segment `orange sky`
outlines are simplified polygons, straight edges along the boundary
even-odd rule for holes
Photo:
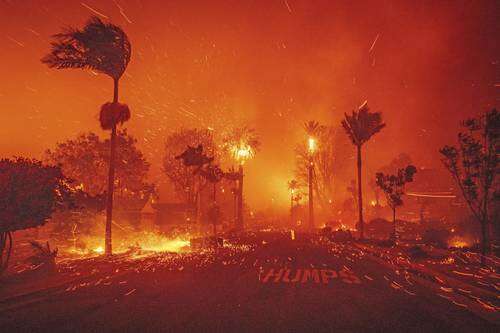
[[[417,2],[389,1],[303,1],[292,0],[242,1],[148,1],[144,0],[86,1],[0,1],[0,38],[2,47],[0,69],[0,156],[25,155],[40,157],[44,150],[83,131],[100,132],[97,116],[100,105],[112,98],[112,81],[107,77],[80,70],[51,70],[38,61],[49,49],[50,35],[67,25],[81,26],[94,11],[123,27],[131,39],[133,50],[132,59],[121,85],[121,101],[130,105],[133,119],[125,126],[140,140],[140,145],[153,165],[152,180],[166,181],[159,171],[165,135],[178,126],[211,127],[217,131],[230,125],[247,123],[256,128],[262,138],[262,151],[248,164],[247,195],[250,203],[259,206],[268,205],[270,196],[286,205],[286,181],[293,176],[293,144],[302,139],[301,124],[312,117],[326,123],[339,123],[343,114],[367,99],[372,109],[383,112],[387,126],[365,149],[368,168],[373,170],[404,151],[410,154],[417,165],[439,166],[437,149],[445,143],[454,141],[460,119],[498,105],[500,94],[500,26],[498,1],[421,1]]]

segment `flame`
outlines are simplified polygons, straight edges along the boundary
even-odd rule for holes
[[[249,145],[242,143],[240,143],[240,144],[233,147],[232,149],[232,153],[235,159],[241,163],[242,164],[253,157],[254,153],[252,149]]]
[[[448,243],[449,247],[460,248],[470,247],[470,243],[466,240],[462,238],[458,237],[452,237]]]
[[[316,149],[316,142],[315,138],[311,137],[309,137],[308,140],[308,148],[310,153],[314,153],[314,152]]]
[[[99,246],[95,248],[94,247],[93,252],[100,254],[103,254],[104,252],[104,248],[101,246]]]
[[[172,239],[166,239],[158,235],[158,240],[154,235],[152,238],[141,241],[139,245],[141,249],[146,251],[163,252],[180,252],[186,247],[190,245],[189,241],[178,238]]]
[[[345,231],[349,231],[354,232],[357,230],[354,228],[352,228],[342,223],[341,223],[337,230]]]
[[[128,251],[135,250],[150,252],[174,252],[178,253],[187,250],[190,245],[189,237],[183,237],[169,238],[157,232],[146,232],[132,233],[113,240],[113,253],[124,253]],[[79,239],[80,246],[78,249],[74,246],[67,252],[84,256],[87,255],[99,255],[104,254],[104,241],[102,237],[98,236],[87,236]]]

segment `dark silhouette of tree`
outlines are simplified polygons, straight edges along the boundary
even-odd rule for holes
[[[316,149],[314,154],[310,154],[307,142],[302,142],[296,146],[295,150],[296,158],[296,165],[295,174],[300,186],[308,186],[309,170],[311,159],[313,163],[313,185],[314,193],[322,209],[326,212],[331,213],[332,207],[332,202],[334,191],[334,187],[335,166],[337,159],[335,152],[334,136],[335,132],[333,127],[311,124],[307,123],[306,126],[309,130],[305,133],[310,133],[316,139]]]
[[[203,155],[212,158],[217,162],[219,155],[211,131],[204,129],[181,129],[169,135],[166,140],[165,145],[165,155],[163,161],[163,170],[174,187],[175,194],[190,206],[195,206],[198,201],[201,190],[206,183],[206,180],[193,170],[193,166],[199,166],[201,161],[196,161],[196,159],[201,158],[201,154],[197,154],[196,150],[202,148]],[[185,165],[183,156],[188,158]],[[193,150],[190,154],[189,146]],[[192,161],[190,156],[184,156],[192,154]]]
[[[185,151],[179,155],[174,158],[180,160],[181,159],[184,165],[188,167],[192,166],[197,167],[194,172],[195,174],[203,168],[206,164],[210,164],[214,159],[214,157],[209,157],[203,153],[203,146],[204,145],[200,144],[196,147],[192,147],[188,145]]]
[[[393,212],[393,232],[391,238],[395,240],[397,238],[396,225],[396,208],[403,205],[402,197],[405,193],[405,185],[410,182],[412,182],[414,176],[417,171],[416,167],[412,165],[409,165],[405,168],[398,169],[398,170],[396,175],[380,173],[379,171],[376,175],[376,183],[384,193],[386,197],[387,203],[391,208]]]
[[[100,118],[101,127],[106,130],[111,130],[110,144],[110,159],[108,177],[107,204],[105,244],[105,254],[112,255],[111,231],[115,166],[116,126],[130,120],[130,111],[127,105],[118,102],[118,92],[119,80],[127,68],[131,55],[131,45],[127,35],[120,27],[109,23],[105,23],[97,17],[93,16],[82,29],[68,28],[62,32],[53,36],[55,40],[52,44],[51,52],[43,58],[42,62],[52,68],[61,69],[74,68],[95,70],[112,77],[114,86],[113,101],[106,103],[101,107]]]
[[[351,144],[340,125],[336,126],[320,125],[316,132],[317,145],[316,150],[312,157],[314,166],[314,180],[313,184],[314,188],[314,195],[321,209],[327,214],[336,214],[336,211],[342,208],[340,196],[343,195],[345,189],[348,183],[354,161],[354,155]],[[310,155],[308,151],[308,143],[304,140],[295,146],[295,168],[294,173],[300,187],[307,186],[308,182],[309,163]]]
[[[315,176],[314,178],[315,170],[314,157],[317,152],[318,141],[317,137],[319,133],[320,128],[324,128],[316,121],[309,121],[304,124],[304,129],[308,138],[307,143],[307,159],[308,181],[308,206],[309,210],[308,225],[311,232],[314,228],[314,192]]]
[[[256,153],[260,148],[261,143],[259,137],[254,129],[246,126],[243,127],[235,128],[224,137],[223,151],[229,154],[238,164],[238,186],[236,191],[237,199],[237,222],[238,228],[243,229],[244,225],[243,216],[243,178],[244,180],[243,166],[246,161],[254,157]]]
[[[387,174],[399,169],[404,168],[409,165],[413,164],[411,157],[406,153],[401,153],[388,164],[379,168],[376,172]],[[379,205],[380,194],[381,188],[377,185],[376,178],[371,178],[368,184],[372,190],[375,196],[375,202],[376,200],[375,206]]]
[[[110,145],[110,139],[103,140],[93,133],[89,132],[57,144],[53,150],[47,150],[45,154],[45,161],[51,164],[58,165],[62,168],[63,174],[74,181],[76,187],[83,192],[75,197],[76,205],[81,208],[77,211],[60,211],[54,215],[53,219],[57,224],[57,231],[67,233],[76,226],[79,233],[84,232],[90,227],[89,222],[94,220],[95,215],[101,212],[106,206],[107,177],[106,172],[109,163]],[[150,166],[142,153],[137,147],[137,140],[124,129],[117,132],[116,142],[117,148],[117,158],[115,162],[117,167],[114,185],[114,197],[115,207],[141,207],[155,191],[154,185],[147,182],[147,176]]]
[[[396,157],[388,164],[379,168],[377,172],[385,173],[389,173],[399,169],[404,168],[409,165],[410,165],[414,164],[410,156],[406,153],[401,153]]]
[[[490,237],[491,211],[490,207],[492,203],[496,204],[500,199],[500,186],[496,177],[499,171],[498,158],[500,151],[500,113],[494,109],[481,116],[466,120],[463,124],[465,131],[458,133],[458,147],[452,146],[445,146],[440,151],[444,165],[449,170],[460,189],[465,200],[473,215],[481,226],[482,261],[484,265],[484,256],[490,252]]]
[[[44,165],[39,161],[32,159],[17,158],[0,160],[0,204],[0,274],[7,268],[12,248],[12,233],[16,231],[39,226],[45,224],[55,210],[71,203],[71,195],[72,191],[60,168],[53,166]]]
[[[209,210],[208,216],[213,225],[213,232],[215,240],[214,245],[217,249],[217,225],[220,219],[220,207],[217,203],[216,193],[217,193],[216,187],[219,182],[224,178],[225,174],[221,168],[217,165],[209,164],[199,170],[202,177],[212,184],[213,188],[213,193],[212,198],[213,202]]]
[[[345,114],[345,118],[341,123],[353,144],[357,149],[358,199],[359,220],[358,223],[360,231],[360,238],[363,240],[364,236],[363,205],[362,194],[362,162],[361,147],[374,135],[379,132],[385,127],[385,123],[383,123],[381,113],[375,112],[374,113],[370,112],[366,101],[360,106],[358,111],[353,111],[351,115]]]
[[[103,140],[94,133],[90,132],[57,144],[53,150],[46,150],[45,159],[50,164],[60,165],[65,176],[75,181],[76,186],[92,196],[105,194],[107,190],[107,179],[106,170],[109,163],[110,145],[110,139]],[[143,154],[137,147],[137,140],[124,129],[117,132],[116,140],[117,152],[115,163],[117,167],[114,185],[115,199],[116,203],[126,204],[134,200],[141,200],[146,199],[153,189],[153,185],[147,182],[147,176],[150,166]]]

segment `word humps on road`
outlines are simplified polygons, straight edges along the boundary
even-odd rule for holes
[[[263,283],[273,282],[276,283],[280,282],[285,283],[305,283],[328,284],[333,280],[338,279],[347,284],[360,284],[361,282],[359,278],[352,272],[344,269],[338,271],[330,269],[298,269],[280,268],[278,269],[272,268],[261,273],[260,280]]]

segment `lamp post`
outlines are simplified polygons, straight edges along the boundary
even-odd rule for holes
[[[313,188],[313,175],[314,167],[313,156],[316,149],[316,142],[315,137],[309,136],[308,141],[308,151],[309,155],[308,168],[308,186],[309,208],[309,228],[311,232],[314,230],[314,211]]]

